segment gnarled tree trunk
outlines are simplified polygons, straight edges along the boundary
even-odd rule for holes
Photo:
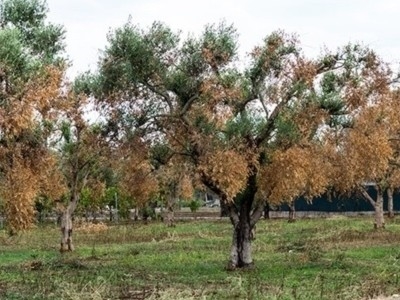
[[[238,268],[244,268],[253,266],[252,254],[251,235],[251,231],[250,218],[242,217],[239,222],[234,225],[230,257],[228,268],[232,270]]]
[[[62,214],[61,219],[61,243],[60,252],[73,251],[74,247],[72,243],[72,235],[73,227],[72,216],[76,208],[79,199],[79,195],[78,192],[73,192],[69,203],[67,207]]]
[[[228,265],[228,270],[233,270],[239,268],[250,268],[253,266],[252,251],[252,246],[251,242],[254,237],[253,234],[253,230],[257,222],[262,215],[264,208],[264,203],[259,203],[253,208],[254,199],[257,189],[255,175],[249,177],[247,188],[240,197],[238,204],[232,203],[228,203],[230,219],[233,226],[232,244],[231,245],[230,257]],[[220,199],[225,201],[225,199]]]
[[[388,217],[390,218],[394,218],[393,200],[393,190],[392,188],[388,188],[387,190],[388,202]]]

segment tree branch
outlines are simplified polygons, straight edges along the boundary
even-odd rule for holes
[[[149,90],[158,95],[162,97],[168,105],[171,113],[173,111],[173,107],[172,103],[168,94],[164,92],[162,92],[157,89],[152,85],[146,82],[142,82],[142,84],[148,88]]]
[[[192,96],[185,104],[180,113],[181,116],[184,116],[190,108],[193,103],[196,99],[198,99],[199,94],[196,94]]]
[[[221,197],[221,202],[226,204],[227,208],[228,208],[229,214],[230,219],[233,226],[237,226],[239,222],[239,218],[238,209],[233,201],[228,201],[226,195],[219,187],[215,185],[213,180],[203,172],[201,174],[201,180],[203,184],[215,193]]]
[[[232,224],[235,228],[239,223],[239,217],[238,210],[234,202],[228,202],[230,203],[226,203],[229,213],[229,217]],[[224,201],[226,201],[225,199]]]
[[[264,130],[258,138],[256,139],[255,144],[258,146],[270,136],[271,132],[275,129],[274,125],[276,120],[280,113],[284,108],[284,107],[296,93],[296,91],[294,92],[289,92],[283,100],[277,105],[268,118]]]
[[[264,207],[265,205],[263,201],[258,201],[256,207],[253,211],[250,217],[250,226],[252,227],[256,226],[255,225],[261,217],[264,210]]]
[[[258,98],[261,103],[262,106],[266,114],[266,118],[268,118],[269,117],[269,113],[267,108],[264,102],[264,100],[261,94],[259,94]]]
[[[376,203],[372,198],[363,187],[359,187],[359,189],[358,189],[361,193],[373,206],[374,208]]]

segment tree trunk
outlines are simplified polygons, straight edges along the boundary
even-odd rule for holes
[[[231,243],[230,259],[228,265],[228,270],[233,270],[239,268],[250,268],[254,265],[252,257],[252,246],[251,241],[253,236],[252,232],[257,222],[262,215],[264,207],[264,203],[257,203],[256,207],[252,210],[255,196],[257,190],[256,185],[256,176],[254,175],[249,178],[246,190],[236,199],[236,203],[238,203],[239,209],[235,203],[228,203],[230,219],[233,226],[232,245]]]
[[[109,211],[109,221],[112,222],[113,221],[113,217],[112,206],[110,206]]]
[[[233,270],[237,268],[248,268],[253,266],[252,253],[251,236],[251,232],[250,217],[241,217],[239,223],[235,226],[234,226],[229,264],[227,269]]]
[[[295,202],[294,200],[292,201],[288,204],[289,208],[289,217],[288,222],[291,223],[296,221],[295,208]]]
[[[92,218],[93,222],[96,222],[97,220],[97,212],[94,210],[92,210]]]
[[[366,199],[371,203],[374,208],[374,215],[375,219],[374,228],[376,229],[380,229],[385,227],[384,220],[383,199],[383,193],[381,187],[380,188],[377,184],[375,187],[377,194],[376,200],[373,199],[368,193],[364,187],[361,187],[359,190]]]
[[[165,224],[169,227],[175,227],[175,223],[174,210],[176,199],[172,193],[171,192],[168,196],[166,205],[166,209],[165,220],[164,218]]]
[[[73,227],[72,216],[76,208],[79,197],[77,192],[75,192],[71,197],[70,201],[67,207],[62,214],[61,219],[61,243],[60,252],[73,251],[74,247],[72,243],[72,235]]]
[[[384,219],[383,200],[383,194],[380,188],[378,188],[377,191],[377,197],[374,208],[375,208],[375,222],[374,226],[376,230],[377,229],[385,228]]]
[[[270,219],[270,207],[268,203],[266,201],[264,208],[264,219]]]
[[[220,217],[229,217],[229,204],[221,198],[220,201]]]
[[[388,203],[388,217],[390,218],[394,218],[393,201],[393,190],[390,188],[387,189]]]
[[[137,221],[139,218],[139,210],[138,206],[135,207],[134,216],[134,221]]]

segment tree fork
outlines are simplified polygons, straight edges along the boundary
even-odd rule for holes
[[[383,194],[382,190],[379,186],[375,186],[375,188],[377,192],[376,201],[371,197],[365,189],[361,187],[360,189],[359,189],[361,193],[371,204],[374,208],[374,219],[375,217],[374,228],[377,229],[384,229],[385,227],[384,219],[383,202]]]

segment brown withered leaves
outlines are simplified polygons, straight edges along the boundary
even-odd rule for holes
[[[258,179],[259,191],[259,198],[264,199],[268,199],[269,203],[276,204],[283,202],[290,202],[295,198],[302,195],[310,199],[315,196],[319,195],[325,191],[330,181],[331,169],[331,164],[327,157],[326,152],[322,145],[310,145],[296,146],[292,147],[286,150],[276,150],[271,155],[271,163],[263,167],[260,172]]]
[[[399,153],[400,114],[398,109],[399,99],[396,92],[394,91],[380,95],[376,102],[362,109],[355,118],[353,128],[343,132],[342,142],[338,145],[336,162],[335,167],[334,185],[339,190],[344,191],[348,191],[367,183],[382,184],[386,187],[400,185],[398,169]]]
[[[34,199],[39,195],[57,198],[65,191],[54,154],[48,147],[47,142],[51,133],[46,124],[50,124],[57,116],[61,102],[61,90],[63,71],[53,67],[47,67],[34,78],[27,82],[20,85],[13,94],[8,94],[5,102],[0,108],[0,130],[1,134],[0,153],[0,167],[2,173],[0,195],[5,204],[5,212],[8,226],[11,233],[29,228],[32,224],[34,213]]]
[[[249,173],[248,162],[245,157],[236,151],[232,150],[218,150],[204,157],[201,163],[198,167],[199,172],[203,173],[214,181],[216,186],[226,194],[227,200],[232,201],[235,196],[246,187],[246,184]]]
[[[114,166],[120,175],[120,185],[121,189],[124,194],[133,198],[135,202],[139,207],[143,207],[155,193],[158,189],[158,183],[152,172],[152,168],[148,159],[148,149],[145,143],[144,143],[138,138],[136,138],[132,141],[131,141],[120,148],[116,154],[117,158],[115,160],[116,164]]]

